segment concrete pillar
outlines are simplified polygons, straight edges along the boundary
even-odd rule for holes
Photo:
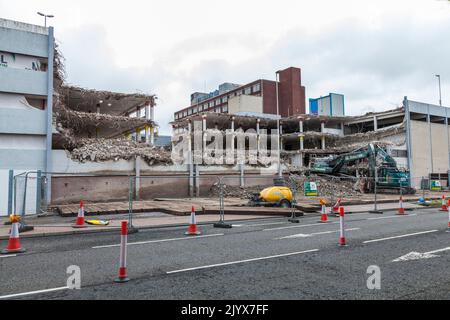
[[[322,134],[321,139],[321,146],[322,150],[325,150],[325,134],[324,136],[325,129],[325,125],[323,121],[321,123],[321,130]]]
[[[244,166],[246,165],[242,164],[239,164],[240,176],[240,187],[245,187],[244,174]]]
[[[141,164],[141,160],[140,156],[136,156],[135,161],[135,178],[136,176],[135,183],[135,200],[140,200],[140,178]]]
[[[232,157],[232,160],[230,159],[229,163],[226,164],[235,164],[235,158],[236,160],[234,148],[235,142],[235,132],[234,134],[235,122],[234,124],[235,117],[231,117],[231,123],[230,127],[231,133],[231,142],[229,147],[230,149],[229,151]]]
[[[42,192],[41,194],[42,188],[41,189],[42,183],[42,171],[40,170],[37,171],[36,180],[36,209],[35,213],[38,214],[42,213],[41,212],[41,204]]]
[[[9,169],[8,191],[8,215],[12,214],[14,209],[13,207],[14,187],[14,171]]]
[[[256,126],[257,142],[257,151],[259,154],[260,148],[260,119],[257,119]]]
[[[283,149],[283,138],[282,140],[283,128],[282,124],[280,121],[279,129],[279,133],[280,139],[279,144],[280,142],[280,153]]]
[[[136,141],[139,142],[141,141],[141,138],[140,133],[141,129],[139,128],[137,128],[136,131]]]
[[[188,123],[188,160],[189,180],[189,196],[193,198],[194,192],[194,170],[193,166],[192,147],[192,137],[191,139],[192,125],[190,120]]]
[[[154,107],[152,104],[150,107],[150,120],[155,121],[154,108]]]
[[[445,108],[446,115],[445,119],[446,133],[447,151],[448,163],[448,170],[450,170],[450,147],[449,130],[448,115],[447,108]],[[450,181],[448,181],[448,186],[450,186]]]
[[[149,131],[150,129],[150,134],[149,132],[150,138],[150,142],[149,140],[150,145],[154,145],[154,133],[155,135],[154,130],[155,128],[152,126],[150,126]]]
[[[431,118],[430,114],[429,105],[427,105],[427,117],[429,140],[430,159],[430,166],[431,172],[429,173],[433,173],[434,172],[433,155],[432,137],[431,124]]]
[[[340,125],[341,127],[341,136],[344,136],[345,135],[344,131],[345,127],[344,129],[344,124],[342,121]]]
[[[195,165],[195,191],[196,197],[200,197],[200,178],[199,169],[199,165]]]
[[[206,115],[202,115],[202,149],[203,153],[202,151],[203,158],[205,158],[206,150],[206,140],[207,130]]]
[[[53,94],[54,88],[53,81],[54,77],[53,70],[54,52],[55,46],[54,35],[54,31],[53,27],[48,27],[48,56],[47,79],[47,95],[46,130],[46,155],[45,159],[46,163],[46,175],[47,179],[46,200],[47,205],[50,205],[52,196],[52,189],[51,191],[52,181],[51,173],[52,171],[52,147],[53,125]]]
[[[377,131],[378,129],[377,117],[375,114],[373,117],[374,129],[374,131]]]

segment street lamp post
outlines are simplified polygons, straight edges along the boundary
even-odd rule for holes
[[[39,12],[37,12],[37,14],[44,17],[44,26],[47,27],[47,23],[46,22],[47,18],[52,18],[55,16],[53,15],[49,15]]]
[[[280,137],[281,139],[280,133],[280,129],[279,110],[279,87],[278,89],[279,83],[279,71],[277,71],[276,74],[276,103],[277,123],[277,127],[278,155],[278,176],[282,178],[281,159],[281,144]]]
[[[440,75],[434,75],[438,78],[439,92],[439,105],[442,106],[441,90],[441,86]]]

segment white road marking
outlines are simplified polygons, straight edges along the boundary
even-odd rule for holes
[[[14,254],[10,254],[12,255],[0,255],[0,259],[1,258],[16,257],[18,255]]]
[[[0,299],[6,299],[23,296],[31,295],[35,294],[46,293],[51,292],[65,290],[70,288],[66,286],[64,287],[40,290],[27,292],[15,294],[0,296]]]
[[[389,237],[385,238],[376,239],[364,241],[363,243],[369,243],[382,241],[394,239],[406,237],[418,235],[430,233],[436,232],[439,230],[431,230],[427,231],[419,232],[415,233],[407,234],[396,236]]]
[[[290,226],[282,227],[272,228],[264,229],[261,231],[266,231],[279,230],[295,228],[299,228],[311,226],[316,226],[320,225],[325,226],[325,225],[336,224],[340,222],[332,222],[330,223],[317,223],[301,225]]]
[[[248,259],[235,261],[216,264],[202,266],[189,268],[170,271],[166,272],[166,274],[178,273],[183,272],[202,269],[211,268],[221,266],[236,264],[255,261],[270,259],[281,257],[296,255],[313,252],[316,252],[320,250],[318,249],[311,249],[313,250],[308,250],[276,255],[263,257]]]
[[[301,234],[296,234],[282,237],[276,238],[274,239],[277,240],[285,239],[300,238],[309,237],[317,235],[329,234],[333,233],[340,232],[340,230],[330,230],[332,231],[316,232],[318,233],[305,234],[299,233]],[[345,229],[345,231],[351,231],[360,230],[360,228],[348,228],[350,229]]]
[[[247,224],[237,225],[240,227],[252,227],[261,226],[272,225],[285,224],[288,222],[284,221],[282,222],[277,222],[265,223],[251,224]]]
[[[439,249],[427,252],[424,253],[426,254],[432,254],[436,253],[450,250],[450,247],[446,247],[446,248]]]
[[[439,249],[427,252],[422,253],[418,252],[411,252],[407,254],[391,261],[395,262],[406,261],[424,259],[439,257],[438,255],[435,255],[435,253],[446,251],[450,250],[450,246],[445,248]]]
[[[369,218],[366,220],[375,220],[384,219],[395,218],[399,218],[415,216],[418,214],[408,214],[406,215],[400,215],[392,216],[376,217]]]
[[[183,240],[189,240],[202,238],[218,236],[222,236],[225,234],[221,233],[219,234],[215,234],[196,236],[188,236],[180,238],[163,239],[159,240],[155,240],[136,242],[130,242],[127,244],[128,246],[135,245],[145,244],[154,243],[165,242]],[[115,245],[110,245],[96,246],[92,247],[93,249],[106,248],[114,247],[118,247],[121,245],[119,244],[113,244]]]

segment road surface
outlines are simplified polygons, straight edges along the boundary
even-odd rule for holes
[[[209,225],[200,227],[201,237],[189,237],[184,235],[185,228],[176,227],[146,230],[128,236],[128,283],[119,284],[112,282],[118,273],[120,233],[61,236],[20,240],[28,252],[15,256],[0,256],[0,299],[450,299],[450,234],[447,230],[448,214],[437,209],[422,209],[408,212],[407,216],[397,216],[395,212],[350,214],[345,216],[347,247],[339,247],[339,218],[331,217],[329,223],[318,223],[318,217],[302,217],[299,224],[288,223],[287,218],[277,218],[235,222],[233,229],[216,229]],[[67,289],[67,266],[78,265],[81,271],[81,289]],[[379,289],[369,289],[367,285],[371,265],[380,270]],[[1,248],[6,247],[6,241],[0,241]]]

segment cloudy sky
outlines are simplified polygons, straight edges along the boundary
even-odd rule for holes
[[[41,0],[0,0],[0,17],[36,24],[43,24],[43,18],[37,15],[36,10],[56,15],[49,23],[54,26],[57,40],[66,59],[67,82],[85,87],[123,92],[155,93],[158,97],[156,116],[163,134],[172,133],[168,124],[173,118],[173,112],[189,104],[190,93],[196,91],[212,91],[222,82],[246,83],[260,78],[274,79],[276,70],[292,66],[302,68],[302,81],[306,88],[307,99],[333,92],[344,93],[346,101],[346,113],[354,115],[370,111],[381,111],[399,106],[405,94],[411,99],[437,104],[439,99],[436,74],[441,74],[443,104],[450,106],[450,1],[444,0],[354,0],[316,0],[312,1],[288,0],[221,0],[150,0],[146,1],[82,0],[73,1]]]

